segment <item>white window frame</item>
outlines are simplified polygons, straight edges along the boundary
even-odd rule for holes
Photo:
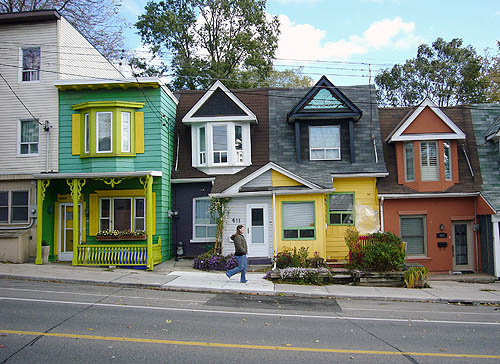
[[[234,124],[234,141],[233,139],[234,145],[234,149],[235,153],[234,158],[235,164],[243,164],[244,162],[244,138],[243,133],[244,135],[244,129],[243,125],[239,124]],[[238,128],[238,126],[241,130],[241,149],[236,149],[236,128]]]
[[[411,182],[415,181],[415,167],[414,148],[414,144],[413,142],[409,142],[407,143],[403,143],[403,151],[404,165],[404,169],[405,181]],[[411,152],[412,150],[411,158],[413,166],[413,178],[409,178],[408,175],[408,169],[407,160],[408,158],[406,146],[411,145]]]
[[[439,158],[439,154],[438,142],[436,141],[420,141],[419,145],[420,161],[421,180],[426,182],[429,181],[439,181],[440,177],[439,168],[440,163]],[[436,161],[435,165],[436,173],[436,178],[424,178],[423,168],[428,167],[435,167],[430,164],[429,151],[429,146],[431,143],[435,145],[436,155]],[[427,165],[423,165],[422,150],[422,146],[426,144],[427,154]]]
[[[443,163],[445,180],[449,181],[453,179],[452,157],[451,142],[450,140],[443,140]],[[448,160],[449,177],[446,177],[447,172],[446,163],[446,156]],[[448,155],[446,155],[446,150],[448,151]],[[448,145],[448,147],[445,146]]]
[[[207,145],[208,147],[207,138],[207,125],[203,125],[197,128],[197,139],[198,157],[197,161],[198,165],[202,166],[206,166],[207,164]],[[205,146],[204,150],[201,150],[201,132],[202,128],[204,131],[204,146]]]
[[[197,224],[196,221],[196,202],[198,201],[205,200],[209,200],[209,197],[196,197],[198,198],[193,198],[192,211],[192,238],[190,242],[196,243],[197,242],[214,242],[216,241],[216,237],[197,237],[196,234],[196,228],[197,226],[201,226],[206,227],[207,231],[207,236],[208,234],[208,227],[212,227],[210,226],[216,227],[216,224]]]
[[[224,166],[228,165],[230,161],[229,158],[229,150],[231,149],[231,145],[229,137],[231,133],[229,132],[230,130],[229,126],[231,126],[227,123],[219,123],[211,125],[211,132],[212,130],[211,137],[211,156],[210,156],[212,164],[215,166]],[[214,147],[214,128],[216,128],[217,127],[225,127],[226,131],[226,150],[215,151]],[[222,156],[224,152],[226,155],[226,162],[215,162],[215,153],[219,153],[220,160],[222,161]]]
[[[0,224],[25,224],[29,222],[30,218],[30,191],[25,189],[21,190],[4,190],[0,191],[0,193],[7,193],[7,205],[1,207],[7,207],[7,221],[0,221]],[[17,221],[13,222],[12,219],[13,214],[11,210],[15,207],[25,207],[27,211],[27,219],[24,221]],[[12,195],[16,192],[23,192],[27,193],[27,205],[19,205],[13,206],[13,197]]]
[[[35,157],[40,155],[40,130],[39,123],[38,119],[19,119],[18,122],[17,144],[17,157],[21,157],[24,158],[29,157]],[[37,137],[38,139],[36,143],[33,142],[29,143],[23,143],[29,145],[33,144],[37,144],[38,148],[36,153],[33,153],[21,154],[21,142],[22,126],[22,122],[26,122],[27,121],[32,121],[37,128],[38,129],[38,133]],[[31,150],[31,147],[28,147],[29,150]]]
[[[121,113],[121,152],[128,153],[130,152],[131,136],[131,112],[123,111]],[[128,119],[127,121],[125,117],[124,119],[124,115],[128,115]]]
[[[341,133],[340,125],[329,125],[327,126],[309,126],[309,156],[310,160],[341,160],[341,137],[340,133]],[[318,129],[321,128],[333,128],[338,129],[339,140],[338,141],[339,146],[337,147],[328,147],[320,148],[312,147],[311,138],[311,129]],[[329,150],[338,151],[338,158],[327,158],[326,155],[326,151]],[[313,151],[322,151],[320,150],[324,151],[324,158],[313,158]]]
[[[111,111],[99,111],[95,113],[96,135],[96,153],[112,153],[113,151],[113,112]],[[101,114],[111,114],[110,125],[110,150],[101,151],[100,149],[99,138],[99,115]]]
[[[129,200],[131,205],[131,216],[130,231],[136,231],[136,219],[139,218],[144,219],[144,231],[146,227],[146,204],[145,197],[119,196],[113,197],[99,197],[99,230],[101,230],[101,219],[108,219],[108,229],[115,230],[115,225],[114,200]],[[110,202],[110,217],[102,217],[102,201],[109,200]],[[136,200],[144,200],[144,216],[137,216],[136,211]]]
[[[90,154],[90,117],[89,113],[85,113],[84,116],[84,153],[88,154],[89,152]]]
[[[19,82],[22,83],[39,83],[41,80],[41,75],[42,57],[41,46],[39,45],[27,45],[19,48]],[[24,70],[24,54],[24,50],[31,49],[33,48],[38,48],[40,52],[40,68],[37,70],[29,70],[31,69]],[[25,81],[23,80],[23,76],[26,71],[30,75],[30,79]],[[33,74],[36,74],[37,78],[37,79],[33,80],[31,79]]]
[[[408,245],[406,248],[407,252],[407,256],[414,258],[417,257],[427,257],[427,234],[426,215],[400,215],[400,234],[403,241],[405,241],[405,237],[403,237],[403,233],[402,228],[403,226],[402,221],[403,219],[418,218],[422,219],[423,223],[423,253],[419,254],[414,254],[408,253]]]

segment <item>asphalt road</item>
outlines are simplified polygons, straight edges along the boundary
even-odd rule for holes
[[[429,303],[415,303],[244,295],[190,293],[84,285],[6,280],[0,280],[0,363],[281,363],[426,363],[500,363],[500,306],[465,306]]]

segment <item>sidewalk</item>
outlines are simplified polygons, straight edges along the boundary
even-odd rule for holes
[[[436,302],[470,304],[500,304],[500,281],[489,283],[468,283],[456,281],[468,278],[464,276],[433,276],[430,282],[431,288],[421,289],[414,289],[383,287],[367,287],[344,285],[312,286],[283,284],[277,284],[263,279],[264,273],[247,273],[248,284],[239,284],[239,274],[227,281],[223,272],[202,272],[191,268],[192,260],[181,260],[177,262],[171,260],[155,266],[154,272],[135,269],[92,267],[73,267],[68,263],[53,263],[45,265],[25,264],[0,264],[0,279],[17,279],[51,281],[74,283],[99,284],[116,286],[152,288],[170,290],[219,293],[237,293],[310,297],[328,297],[346,299],[388,300],[422,302]],[[481,275],[468,275],[471,282],[490,280],[493,277]]]

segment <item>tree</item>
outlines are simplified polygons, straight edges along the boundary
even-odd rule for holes
[[[119,58],[124,45],[123,31],[126,23],[118,14],[121,5],[120,0],[46,0],[42,1],[32,0],[21,1],[11,0],[0,0],[0,13],[29,11],[54,9],[60,12],[95,48],[109,60]]]
[[[220,79],[229,87],[254,87],[266,80],[272,70],[272,61],[276,51],[279,32],[279,22],[276,16],[267,20],[265,10],[266,0],[166,0],[156,3],[150,0],[145,8],[145,14],[140,16],[136,26],[144,44],[150,46],[154,56],[170,63],[169,75],[173,77],[172,89],[187,89],[206,88],[213,83],[215,79]]]
[[[485,73],[484,75],[489,82],[489,86],[487,91],[488,95],[488,102],[500,102],[500,41],[497,41],[497,46],[498,48],[496,56],[490,56],[487,49],[484,59],[484,69]]]
[[[303,74],[303,67],[299,67],[295,69],[286,69],[282,71],[279,71],[275,69],[272,70],[266,82],[265,81],[265,86],[271,87],[290,88],[311,87],[313,84],[313,80],[308,76]]]
[[[377,100],[384,106],[413,106],[425,97],[429,97],[440,106],[447,106],[468,103],[479,103],[487,101],[487,95],[486,90],[489,82],[483,74],[483,58],[477,55],[475,50],[471,45],[464,47],[461,39],[454,39],[448,42],[439,37],[431,46],[424,44],[418,46],[417,57],[406,61],[404,65],[395,64],[391,69],[386,69],[374,78],[377,85]]]

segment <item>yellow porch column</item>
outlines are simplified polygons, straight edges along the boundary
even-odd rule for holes
[[[42,215],[43,217],[43,201],[45,197],[45,192],[51,180],[37,180],[37,215],[36,238],[36,244],[37,246],[36,251],[36,255],[35,264],[42,264],[42,254],[41,250],[43,225],[42,227],[43,220]]]
[[[69,187],[70,187],[73,205],[73,252],[72,265],[77,265],[78,263],[77,259],[78,255],[78,247],[80,243],[79,214],[79,203],[81,196],[81,188],[85,185],[86,181],[85,179],[79,179],[75,178],[66,180]]]
[[[146,194],[146,224],[147,246],[147,270],[153,270],[153,243],[152,245],[153,239],[153,195],[152,191],[153,177],[148,175],[145,182]]]

